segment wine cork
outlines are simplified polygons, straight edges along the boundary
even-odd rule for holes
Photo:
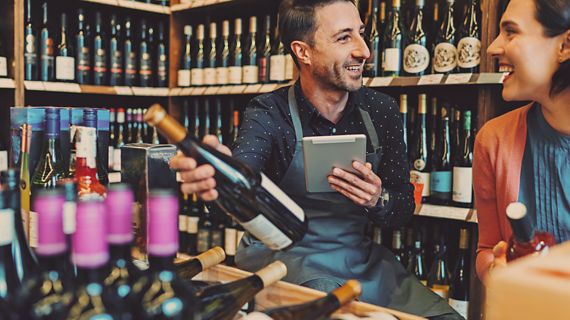
[[[222,262],[226,257],[226,255],[224,251],[221,247],[217,246],[201,254],[196,257],[199,261],[202,266],[203,271],[204,270],[210,267],[218,264]]]
[[[341,306],[346,304],[355,299],[359,297],[362,291],[361,285],[359,281],[350,279],[342,286],[332,291],[331,294],[336,296]]]
[[[249,22],[249,32],[252,33],[256,33],[257,31],[257,18],[255,16],[251,16]]]
[[[144,119],[150,126],[157,127],[160,132],[175,143],[177,143],[181,141],[185,138],[187,133],[185,128],[172,117],[168,115],[164,109],[158,104],[153,104],[148,110],[144,116]]]
[[[264,288],[280,280],[287,275],[287,268],[285,264],[278,260],[265,267],[255,273],[262,280]]]
[[[408,111],[408,98],[407,94],[403,94],[401,95],[400,96],[400,113],[407,113]]]
[[[418,97],[418,113],[421,114],[426,114],[427,112],[427,98],[426,94],[419,94]]]
[[[460,237],[459,248],[462,249],[468,249],[469,243],[469,233],[467,229],[462,229],[464,228],[460,229]]]

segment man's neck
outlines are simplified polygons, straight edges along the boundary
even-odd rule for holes
[[[542,111],[545,119],[550,126],[556,131],[563,135],[570,136],[570,89],[567,89],[553,97],[550,97],[540,104],[544,107],[542,107]]]
[[[311,77],[302,77],[301,84],[300,82],[301,89],[304,95],[317,110],[322,117],[336,124],[340,119],[347,103],[349,94],[347,91],[342,91],[325,88]]]

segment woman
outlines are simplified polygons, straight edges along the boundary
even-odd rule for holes
[[[482,128],[476,138],[474,156],[474,190],[479,222],[479,238],[477,260],[477,273],[484,282],[489,269],[506,265],[506,243],[512,232],[504,210],[510,202],[519,201],[527,205],[530,214],[534,215],[537,228],[552,233],[559,243],[570,239],[570,0],[511,0],[501,20],[500,33],[488,49],[488,53],[499,60],[501,71],[508,72],[503,84],[502,97],[508,101],[534,101],[529,104],[490,121]]]

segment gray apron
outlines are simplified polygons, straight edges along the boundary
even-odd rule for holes
[[[303,134],[293,85],[288,94],[289,106],[296,136],[296,141],[294,157],[279,185],[293,200],[303,208],[309,219],[308,230],[302,241],[288,251],[282,252],[273,252],[248,234],[244,236],[237,251],[236,262],[240,268],[251,271],[255,271],[275,260],[282,260],[288,267],[287,277],[283,280],[297,284],[302,284],[312,280],[325,279],[335,281],[339,286],[349,279],[356,279],[361,282],[363,289],[361,300],[378,305],[423,316],[434,316],[452,312],[450,307],[441,299],[426,288],[396,260],[395,256],[385,247],[375,244],[365,235],[368,221],[362,208],[358,206],[338,192],[322,193],[306,193],[302,144]],[[374,171],[377,172],[382,153],[377,134],[368,112],[359,109],[374,151],[366,155],[366,161],[371,163]]]

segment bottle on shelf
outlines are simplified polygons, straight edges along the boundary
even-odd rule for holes
[[[22,136],[21,142],[20,165],[20,184],[19,182],[21,205],[21,215],[25,233],[29,238],[29,218],[31,207],[31,185],[29,165],[29,148],[31,140],[32,130],[31,125],[23,124],[21,128]]]
[[[372,230],[372,235],[371,237],[373,242],[379,245],[382,245],[383,241],[382,236],[383,236],[382,232],[383,232],[381,227],[373,225],[371,226]]]
[[[227,144],[224,138],[223,137],[223,128],[222,123],[223,123],[222,119],[223,115],[222,114],[221,99],[220,97],[216,97],[214,98],[215,110],[215,118],[216,120],[214,126],[213,134],[217,137],[220,142],[221,143],[225,143]]]
[[[228,82],[229,84],[238,85],[244,82],[243,79],[244,57],[242,43],[242,19],[236,17],[234,24],[234,35],[232,40],[229,46],[229,77]]]
[[[140,26],[140,41],[138,45],[138,72],[139,78],[138,85],[141,87],[148,87],[152,86],[153,81],[154,77],[153,65],[152,64],[153,60],[152,56],[153,54],[151,49],[152,41],[153,29],[147,25],[146,19],[141,19]]]
[[[404,255],[403,255],[405,263],[403,263],[406,267],[407,269],[412,263],[413,258],[414,260],[414,229],[413,227],[409,227],[407,228],[406,229],[405,240],[404,251]]]
[[[58,179],[62,178],[65,174],[63,166],[63,162],[59,138],[60,138],[60,117],[59,110],[54,108],[45,108],[45,123],[44,140],[41,154],[32,177],[32,196],[36,190],[46,188],[54,188]]]
[[[118,21],[117,15],[113,14],[110,21],[110,35],[108,49],[109,47],[109,85],[116,86],[123,85],[123,48],[120,41],[121,37],[121,26]],[[109,158],[112,158],[111,153]]]
[[[188,194],[181,193],[179,197],[180,205],[179,204],[180,211],[178,217],[179,244],[179,252],[188,253],[189,240],[188,225],[188,220],[190,213],[190,207],[191,203]]]
[[[441,240],[435,244],[435,256],[428,274],[427,285],[433,292],[437,294],[444,299],[448,300],[449,286],[449,277],[447,263],[447,249],[445,243]]]
[[[192,106],[192,115],[194,119],[193,125],[192,127],[193,131],[193,135],[196,139],[200,141],[204,137],[201,135],[201,131],[202,125],[201,127],[200,107],[199,100],[195,98],[195,99],[192,100],[193,105]]]
[[[24,39],[24,80],[37,80],[38,76],[38,61],[36,25],[35,25],[32,13],[34,10],[32,4],[32,0],[26,0],[25,5],[25,14]]]
[[[430,62],[430,56],[428,48],[427,50],[428,42],[428,36],[425,30],[424,21],[424,10],[425,0],[416,0],[415,11],[414,16],[407,34],[406,46],[403,55],[403,70],[405,75],[412,76],[421,76],[427,73]]]
[[[470,287],[470,280],[469,247],[469,233],[467,229],[460,228],[459,251],[450,281],[449,296],[449,304],[462,316],[467,319],[468,315],[468,308],[470,297],[469,293]]]
[[[433,66],[433,73],[437,73],[446,74],[455,72],[457,65],[457,49],[455,45],[456,41],[456,31],[454,19],[454,8],[455,0],[446,0],[446,6],[442,20],[434,42],[433,57],[432,68]]]
[[[366,20],[364,35],[370,52],[370,57],[365,61],[363,77],[375,77],[381,75],[381,60],[382,52],[380,51],[381,45],[381,40],[379,32],[380,28],[378,21],[379,16],[378,11],[378,0],[369,0],[369,9]]]
[[[205,320],[218,319],[225,319],[232,318],[240,309],[245,304],[253,298],[258,292],[283,278],[287,272],[287,268],[283,262],[277,260],[248,277],[239,280],[224,284],[210,286],[196,292],[196,300],[199,304],[200,309],[201,319]]]
[[[458,33],[457,54],[457,63],[459,72],[466,73],[475,73],[479,72],[479,68],[481,57],[481,32],[480,28],[481,14],[481,10],[479,4],[479,0],[470,0],[465,15],[462,25]]]
[[[107,85],[107,62],[106,39],[105,35],[103,31],[102,22],[101,12],[97,11],[95,15],[95,31],[94,36],[92,41],[93,45],[93,85]]]
[[[192,66],[191,73],[191,86],[201,86],[205,84],[205,73],[204,69],[206,62],[206,56],[204,40],[204,24],[198,24],[196,31],[196,37],[197,41],[196,46],[197,46],[196,55]]]
[[[257,62],[258,58],[257,37],[257,17],[251,16],[249,20],[249,32],[245,38],[244,49],[242,53],[243,60],[242,75],[243,83],[248,84],[254,84],[259,82],[259,68]]]
[[[515,202],[508,205],[506,209],[506,213],[510,223],[511,227],[513,233],[508,242],[507,257],[507,261],[511,261],[529,255],[534,255],[547,254],[550,247],[554,246],[556,243],[554,238],[550,233],[543,231],[536,231],[535,224],[532,218],[528,213],[525,205],[519,202]]]
[[[191,280],[195,276],[201,272],[224,261],[226,255],[223,249],[219,247],[215,247],[196,256],[196,257],[177,264],[175,266],[177,276],[181,279],[187,280]]]
[[[217,25],[215,22],[211,22],[209,30],[209,39],[206,53],[204,55],[204,85],[216,85],[216,68],[217,46]]]
[[[167,42],[165,34],[165,27],[163,21],[159,21],[158,28],[158,39],[156,45],[156,53],[154,54],[156,61],[155,65],[156,69],[156,87],[168,87],[168,51]]]
[[[264,21],[263,32],[263,40],[259,48],[258,58],[259,82],[262,83],[270,83],[270,71],[271,49],[271,16],[266,14]]]
[[[89,84],[91,79],[90,47],[88,46],[89,38],[87,33],[88,25],[87,20],[83,9],[78,9],[78,26],[77,33],[75,37],[75,47],[76,51],[75,64],[76,62],[75,69],[76,79],[79,84]]]
[[[279,82],[277,83],[285,82],[286,78],[285,74],[286,72],[286,57],[285,50],[283,44],[280,39],[280,35],[278,25],[275,29],[275,32],[273,40],[273,47],[271,51],[270,62],[269,60],[270,65],[269,78],[270,82]]]
[[[212,227],[211,232],[211,241],[209,249],[217,246],[224,247],[225,221],[224,216],[220,214],[215,214],[211,214]]]
[[[103,157],[101,147],[100,149],[97,136],[98,132],[97,127],[97,109],[84,109],[83,114],[83,125],[91,128],[95,128],[95,138],[94,136],[95,144],[90,151],[94,153],[96,169],[96,176],[100,183],[106,186],[109,182],[108,177],[107,164],[102,162]]]
[[[413,256],[407,268],[408,271],[415,275],[417,279],[425,285],[427,285],[427,270],[424,252],[421,239],[418,236],[414,242]]]
[[[230,133],[231,137],[231,142],[233,143],[237,140],[238,136],[240,122],[239,117],[239,112],[238,110],[234,110],[233,112],[232,123],[232,129]]]
[[[40,50],[39,54],[40,66],[40,81],[53,81],[55,77],[54,70],[54,42],[52,33],[50,32],[50,28],[48,16],[48,3],[44,1],[42,4],[42,23],[40,27]]]
[[[401,230],[397,229],[394,229],[392,235],[392,251],[397,260],[401,263],[406,267],[406,263],[404,254],[405,254],[404,248],[402,240],[402,234]]]
[[[216,72],[215,81],[217,85],[225,85],[229,83],[230,72],[229,65],[230,56],[229,29],[229,21],[225,19],[222,23],[222,29],[220,41],[220,46],[217,50],[216,57],[216,65],[215,70]]]
[[[213,247],[212,242],[213,224],[211,219],[211,215],[209,211],[206,207],[203,207],[202,214],[199,220],[197,236],[197,252],[200,253],[206,252],[208,250]]]
[[[471,129],[471,111],[467,110],[463,112],[463,115],[461,141],[459,148],[454,156],[453,169],[452,202],[454,206],[469,208],[473,206],[472,162],[473,160],[473,142],[474,138]]]
[[[382,42],[382,64],[383,76],[391,76],[395,77],[401,74],[403,44],[404,36],[404,30],[400,13],[401,1],[399,0],[392,0],[392,6],[386,27],[384,31]]]
[[[183,30],[184,36],[184,50],[181,59],[180,67],[177,74],[177,83],[178,87],[186,87],[190,86],[191,82],[192,55],[192,25],[185,25]]]
[[[235,256],[237,251],[238,243],[237,237],[238,223],[230,217],[226,217],[224,232],[224,250],[226,253],[226,257],[225,264],[231,266],[235,266]]]
[[[15,216],[13,208],[7,208],[3,201],[4,191],[0,191],[0,226],[1,230],[0,235],[0,299],[8,303],[11,298],[15,296],[19,289],[22,281],[17,274],[17,267],[12,254],[13,240],[16,236],[14,231],[15,227]]]
[[[415,130],[413,139],[410,145],[411,176],[416,186],[422,185],[422,201],[426,201],[430,194],[430,181],[431,163],[429,163],[429,159],[426,124],[427,102],[427,98],[425,94],[420,94],[418,97],[418,110]]]
[[[451,148],[452,160],[455,161],[455,156],[459,153],[461,142],[461,134],[462,130],[461,115],[462,117],[461,111],[455,108],[452,108],[451,116],[450,120],[451,132]]]
[[[116,120],[117,124],[116,129],[116,136],[114,144],[113,157],[113,171],[121,171],[121,147],[125,145],[126,139],[128,136],[125,130],[125,112],[124,108],[117,108]]]
[[[201,122],[203,125],[201,129],[201,138],[214,132],[211,130],[211,122],[210,105],[210,101],[208,98],[204,98],[203,101],[203,108],[202,106],[203,112],[203,121]]]
[[[96,199],[101,200],[105,198],[107,191],[106,189],[97,177],[96,152],[96,129],[89,127],[76,127],[77,146],[75,179],[76,179],[78,186],[78,197],[80,200],[87,199]]]
[[[123,65],[124,75],[124,86],[133,86],[136,84],[137,74],[137,53],[134,42],[133,37],[133,29],[134,29],[132,21],[130,17],[126,17],[124,24],[125,28],[125,32],[123,42],[123,51],[124,61]]]
[[[406,94],[401,94],[400,97],[400,113],[402,121],[403,129],[403,134],[404,142],[406,146],[406,152],[408,149],[409,144],[408,139],[408,95]]]
[[[145,115],[145,119],[150,125],[155,126],[170,140],[177,144],[183,153],[194,158],[200,164],[208,163],[217,168],[215,178],[220,196],[213,204],[227,214],[235,218],[243,227],[273,250],[281,250],[293,245],[303,237],[307,229],[307,220],[303,210],[261,172],[254,172],[251,168],[229,156],[223,154],[206,145],[201,144],[191,135],[159,105],[154,104]]]
[[[198,244],[199,224],[200,218],[203,214],[201,213],[203,212],[202,208],[203,206],[196,194],[192,194],[190,198],[190,205],[189,212],[187,218],[187,234],[188,238],[187,249],[188,254],[193,255],[198,254]]]
[[[116,141],[117,128],[116,113],[116,109],[112,108],[109,108],[109,134],[108,157],[108,164],[107,168],[109,172],[113,170],[113,162],[114,158],[113,156],[114,152],[114,148]]]
[[[433,170],[430,174],[430,203],[445,205],[451,201],[452,183],[452,177],[451,154],[450,150],[451,146],[449,127],[449,117],[447,113],[447,109],[444,106],[441,110],[441,116],[442,120],[440,129],[437,135],[437,145],[436,147],[437,155],[434,159]]]
[[[75,59],[67,33],[68,30],[67,17],[66,13],[62,13],[60,20],[61,20],[60,37],[59,42],[57,46],[57,50],[55,60],[55,80],[57,81],[70,82],[75,80]]]
[[[63,213],[63,230],[69,248],[71,245],[71,239],[72,235],[75,231],[76,227],[76,221],[77,199],[78,193],[77,188],[77,184],[75,180],[69,178],[66,178],[58,180],[57,187],[62,190],[64,196]]]

